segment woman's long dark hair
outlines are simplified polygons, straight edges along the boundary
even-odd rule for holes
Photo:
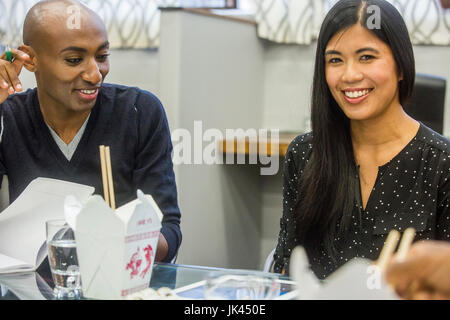
[[[312,153],[309,161],[304,170],[299,182],[299,194],[296,210],[296,220],[297,234],[300,242],[310,254],[322,249],[334,259],[338,249],[335,245],[336,238],[344,236],[347,231],[352,217],[360,201],[354,196],[359,194],[359,182],[356,178],[357,171],[350,132],[350,122],[333,97],[326,82],[325,71],[325,50],[328,43],[335,34],[358,23],[374,34],[391,48],[399,73],[403,76],[399,84],[399,99],[402,106],[411,95],[415,78],[415,64],[413,50],[406,25],[396,8],[385,0],[340,0],[329,12],[323,22],[318,39],[313,84],[311,113],[312,131]],[[366,21],[374,12],[366,10],[373,5],[380,9],[380,25],[370,29]]]

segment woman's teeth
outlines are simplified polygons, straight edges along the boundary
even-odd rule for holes
[[[368,94],[371,91],[368,89],[360,91],[346,91],[344,92],[347,97],[352,98],[358,98]]]

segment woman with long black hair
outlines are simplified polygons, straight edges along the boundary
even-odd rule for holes
[[[435,239],[450,240],[450,213],[449,209],[450,175],[450,141],[408,116],[402,107],[412,93],[415,77],[415,66],[413,50],[406,25],[396,8],[385,0],[340,0],[327,14],[321,28],[317,45],[311,108],[312,132],[296,137],[288,148],[284,167],[283,214],[277,248],[274,256],[276,272],[288,272],[290,253],[298,244],[306,248],[312,269],[319,278],[324,278],[355,256],[376,260],[390,230],[395,228],[401,232],[410,227],[417,229],[416,239]]]

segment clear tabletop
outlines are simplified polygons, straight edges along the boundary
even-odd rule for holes
[[[152,273],[150,284],[150,288],[157,289],[163,287],[167,287],[171,289],[177,289],[204,280],[208,275],[217,274],[240,274],[253,275],[263,277],[274,277],[282,281],[290,282],[288,278],[283,275],[252,270],[228,269],[198,266],[175,264],[159,263],[155,263]],[[44,266],[44,268],[40,269],[36,272],[32,272],[0,275],[1,296],[0,299],[5,300],[53,300],[53,283],[48,268]]]

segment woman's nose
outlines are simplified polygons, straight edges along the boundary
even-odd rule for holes
[[[357,64],[352,62],[350,62],[346,64],[341,80],[348,83],[353,83],[361,81],[364,77],[362,72]]]

